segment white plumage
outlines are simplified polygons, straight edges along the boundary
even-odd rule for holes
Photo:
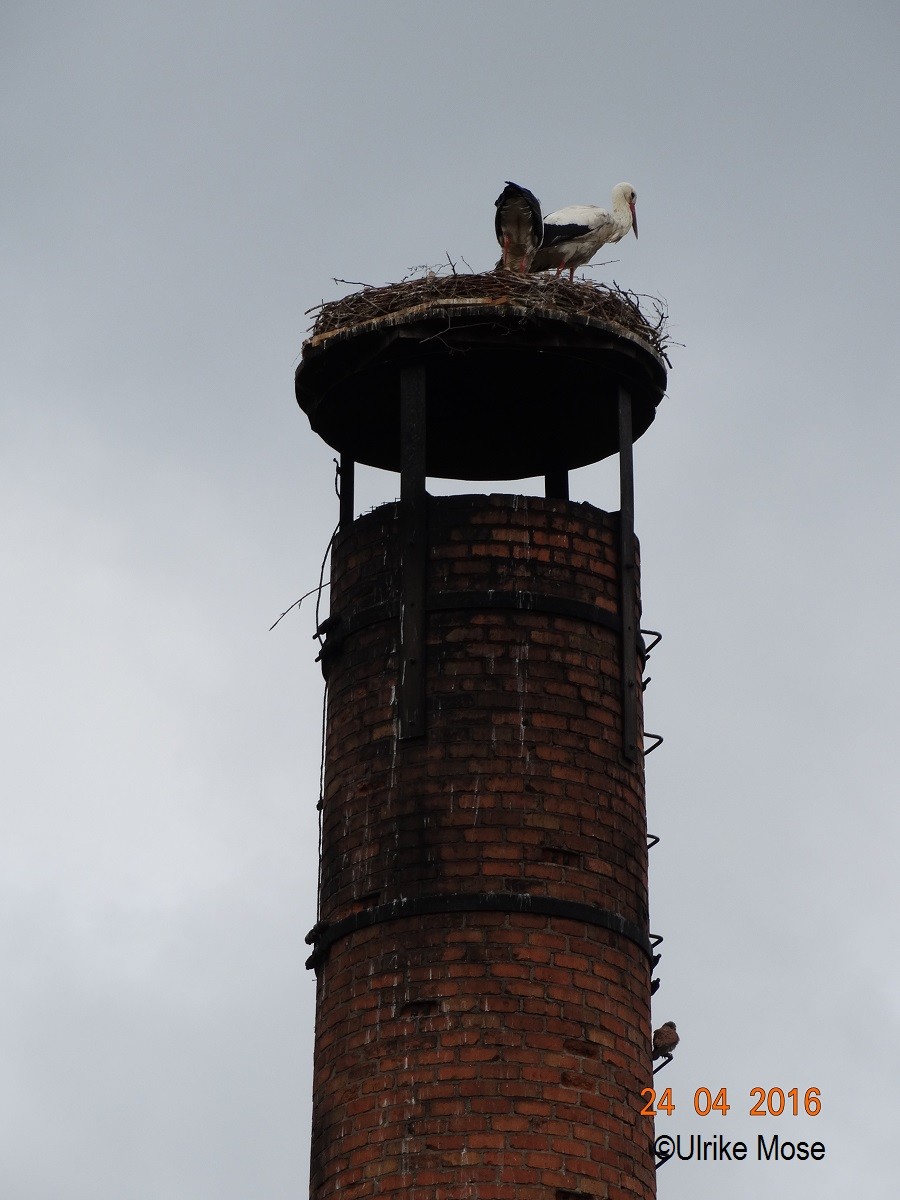
[[[558,276],[563,269],[569,269],[572,281],[576,267],[586,265],[604,244],[618,242],[633,228],[636,239],[638,235],[635,207],[636,191],[629,183],[620,183],[612,191],[612,211],[591,205],[570,205],[543,218],[543,238],[540,247],[531,258],[530,271],[556,269]]]

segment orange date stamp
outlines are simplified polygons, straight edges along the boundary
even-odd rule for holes
[[[807,1116],[814,1117],[822,1113],[821,1090],[817,1087],[809,1087],[802,1091],[797,1087],[788,1088],[755,1086],[750,1089],[747,1115],[753,1117]],[[718,1114],[724,1117],[735,1107],[728,1099],[727,1087],[713,1088],[700,1087],[695,1090],[693,1097],[693,1112],[702,1117]],[[676,1110],[676,1104],[670,1087],[659,1093],[651,1086],[642,1090],[640,1094],[646,1101],[639,1113],[644,1116],[673,1115]]]

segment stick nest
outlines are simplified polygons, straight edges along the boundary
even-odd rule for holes
[[[307,315],[316,314],[309,334],[312,339],[410,310],[424,311],[433,306],[506,306],[599,320],[622,329],[648,343],[669,366],[666,304],[656,297],[639,295],[621,288],[614,282],[607,286],[584,278],[573,282],[549,273],[522,275],[504,270],[479,273],[458,273],[451,263],[451,273],[440,273],[448,268],[428,269],[424,275],[381,287],[362,285],[362,289],[335,301],[324,302],[306,311]],[[352,281],[334,280],[339,284]]]

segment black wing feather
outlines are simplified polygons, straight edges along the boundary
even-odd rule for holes
[[[549,223],[544,225],[544,233],[542,245],[544,249],[563,242],[583,237],[590,232],[590,226],[576,223],[568,224],[557,224]]]
[[[495,202],[497,210],[495,217],[495,231],[498,242],[503,245],[502,220],[503,210],[507,203],[516,202],[520,204],[524,202],[528,209],[533,232],[537,245],[541,244],[544,228],[540,202],[530,190],[510,181],[506,181],[506,186]]]

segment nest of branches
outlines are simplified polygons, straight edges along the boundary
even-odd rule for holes
[[[549,273],[522,275],[504,270],[479,273],[457,273],[452,263],[449,269],[426,269],[426,274],[382,287],[365,286],[336,301],[324,302],[306,311],[308,315],[315,314],[309,337],[314,342],[325,341],[329,335],[385,318],[423,315],[431,309],[492,306],[600,321],[620,328],[648,343],[668,364],[667,308],[661,299],[636,294],[612,284],[599,284],[583,278],[573,282]]]

